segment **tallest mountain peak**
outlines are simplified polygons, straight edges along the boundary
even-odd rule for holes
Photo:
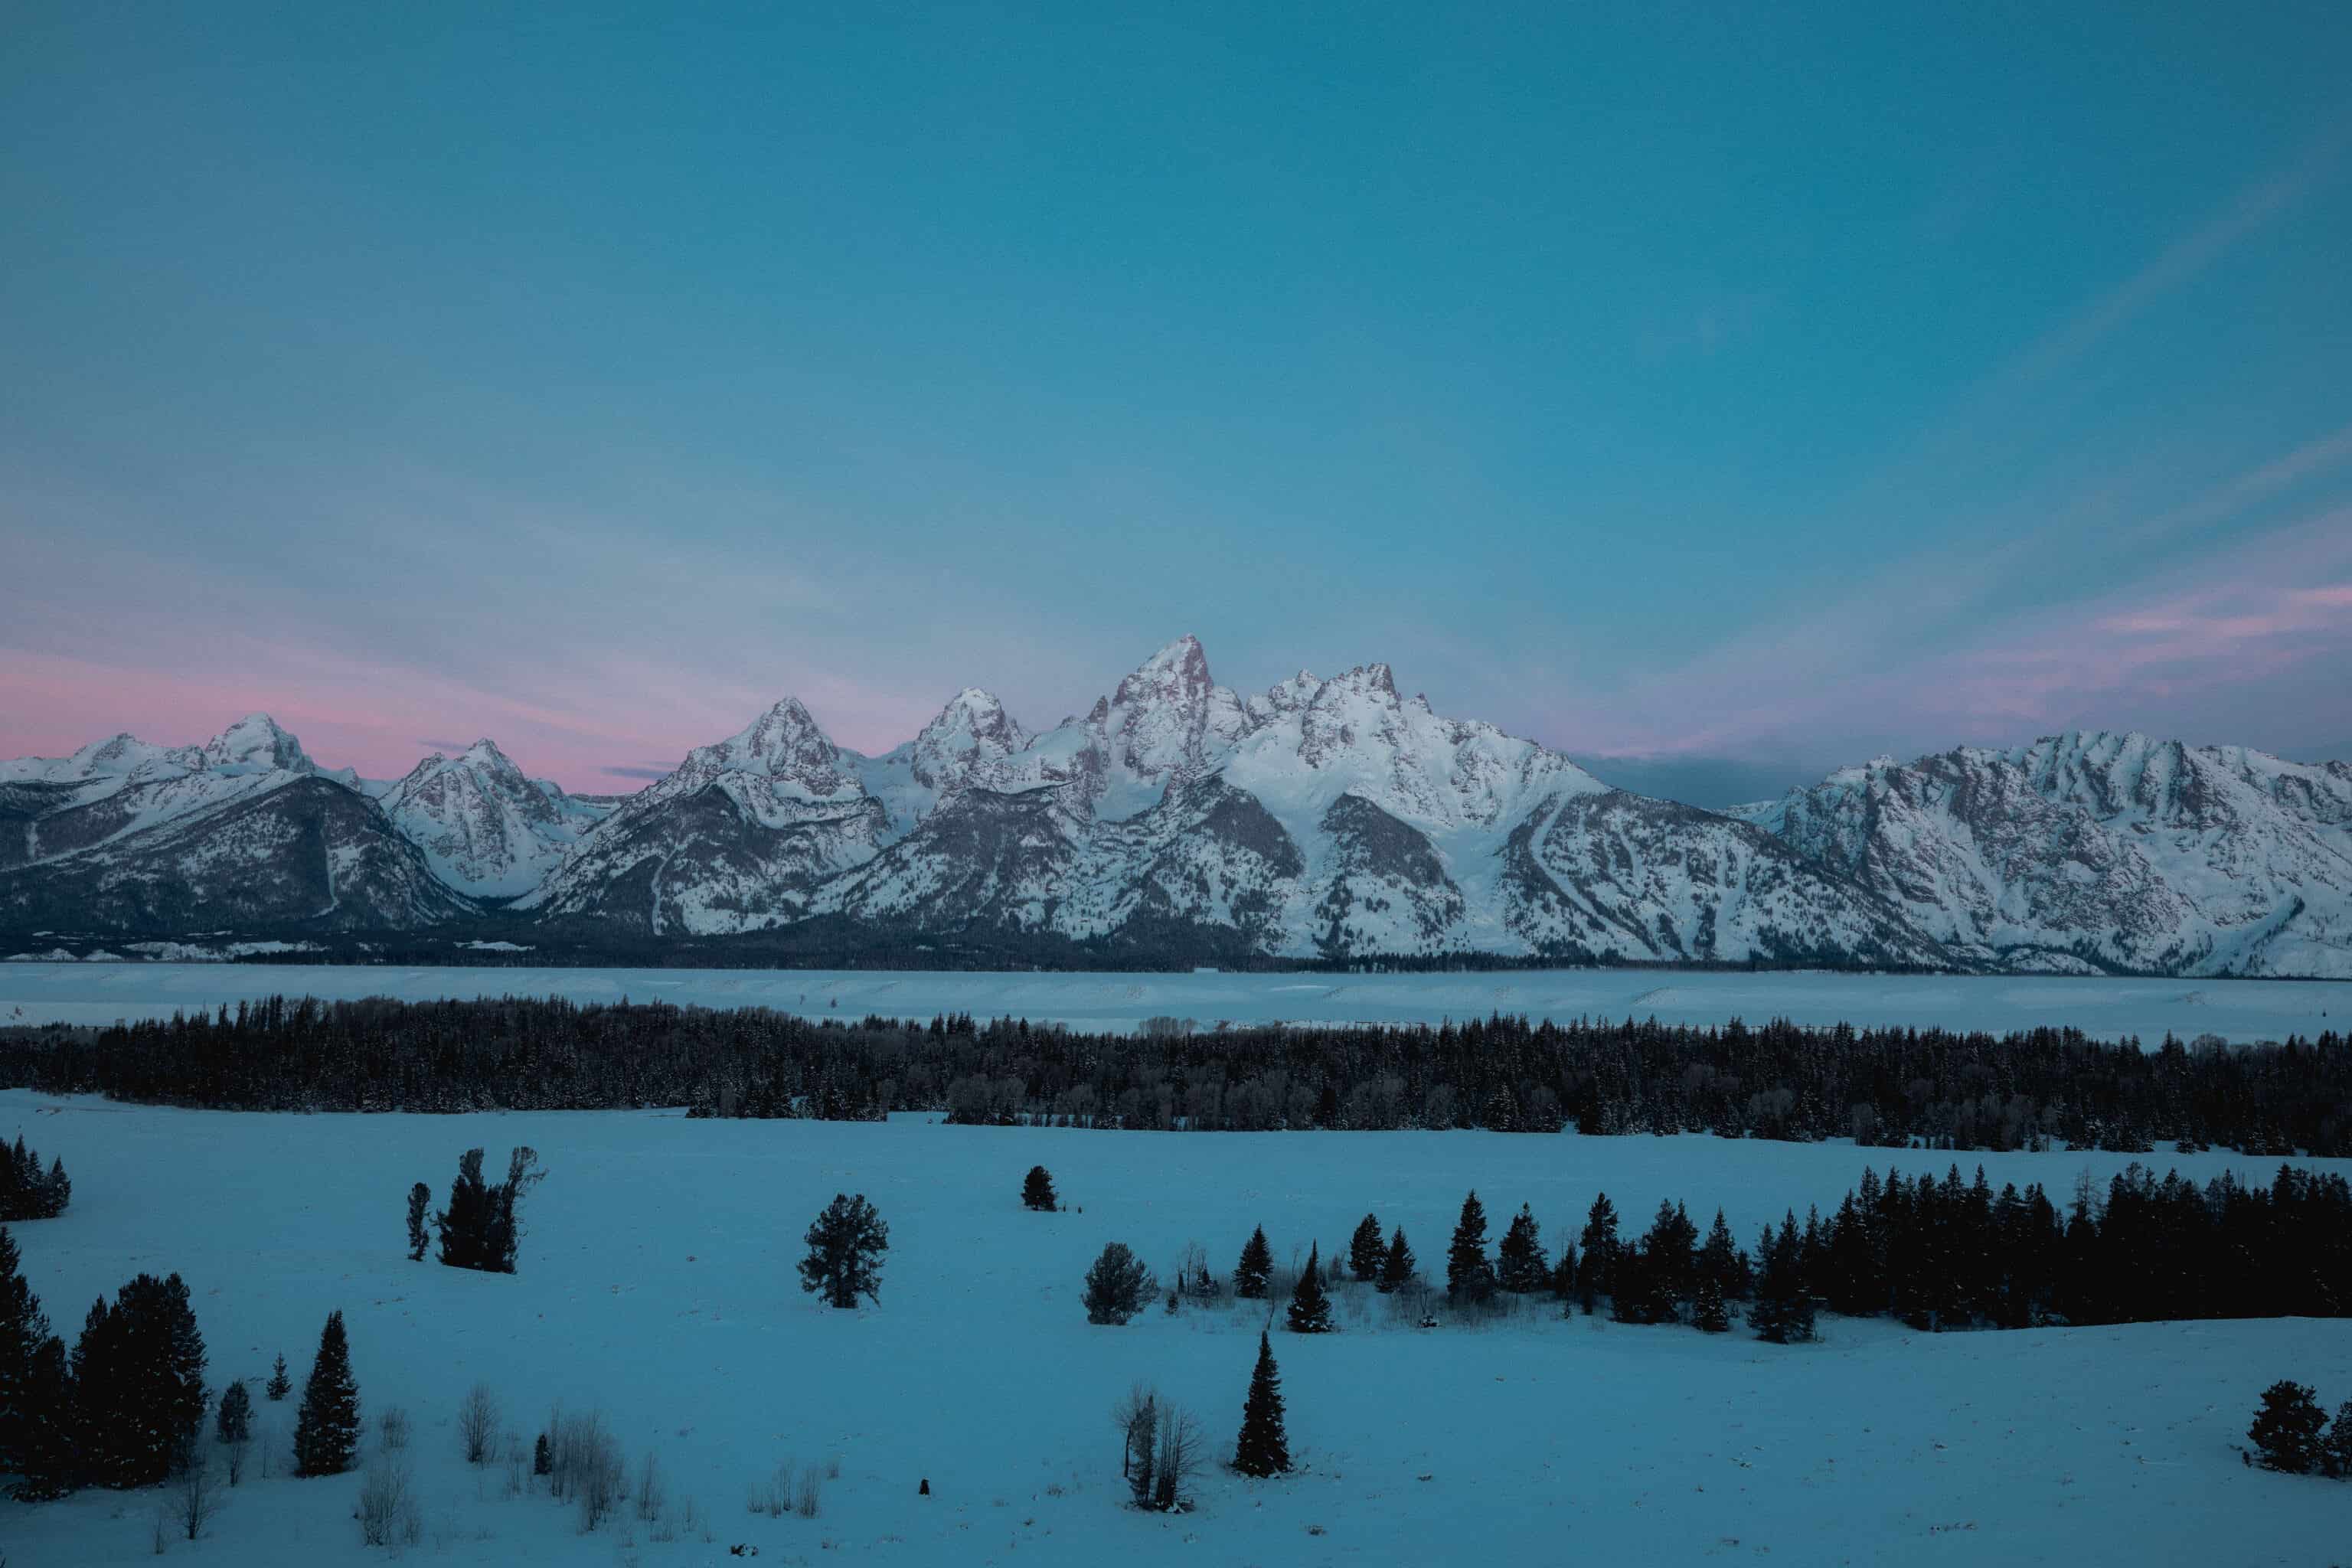
[[[206,744],[203,752],[208,767],[256,770],[282,769],[308,772],[314,768],[297,738],[281,728],[268,713],[257,711],[244,716]]]
[[[1189,634],[1166,645],[1121,681],[1112,700],[1118,706],[1129,706],[1155,696],[1190,698],[1207,693],[1213,686],[1203,648],[1198,638]]]

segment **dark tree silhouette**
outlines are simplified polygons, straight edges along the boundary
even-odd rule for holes
[[[1052,1178],[1045,1167],[1040,1164],[1031,1167],[1024,1179],[1022,1194],[1022,1202],[1026,1208],[1036,1211],[1051,1212],[1056,1208],[1058,1200]]]
[[[146,1487],[164,1479],[194,1443],[206,1403],[205,1347],[190,1306],[188,1288],[176,1274],[161,1280],[142,1273],[122,1286],[111,1306],[101,1297],[92,1307],[70,1359],[72,1421],[82,1476],[93,1483],[113,1487]]]
[[[1262,1331],[1261,1345],[1248,1388],[1234,1465],[1243,1475],[1260,1479],[1288,1471],[1292,1466],[1286,1442],[1285,1402],[1281,1391],[1277,1363],[1272,1355],[1269,1338]]]
[[[1140,1310],[1144,1300],[1156,1291],[1150,1271],[1124,1243],[1108,1243],[1086,1274],[1082,1300],[1089,1323],[1122,1326]]]
[[[276,1356],[271,1377],[265,1386],[265,1394],[271,1402],[282,1401],[290,1391],[291,1385],[282,1352]]]
[[[887,1249],[888,1227],[863,1194],[838,1194],[808,1227],[803,1239],[809,1250],[797,1265],[803,1292],[821,1293],[828,1305],[842,1309],[854,1308],[862,1295],[877,1305],[881,1257]]]
[[[430,1242],[425,1222],[431,1197],[429,1186],[419,1181],[412,1186],[408,1195],[406,1220],[410,1261],[422,1261]]]
[[[1595,1197],[1578,1243],[1580,1259],[1576,1287],[1582,1311],[1591,1316],[1600,1297],[1612,1295],[1615,1289],[1617,1258],[1622,1247],[1617,1210],[1604,1191]]]
[[[223,1393],[217,1407],[216,1421],[216,1436],[220,1442],[232,1445],[247,1441],[249,1436],[250,1410],[251,1405],[249,1393],[242,1380],[231,1383]]]
[[[2266,1468],[2292,1473],[2307,1473],[2316,1468],[2322,1456],[2322,1430],[2327,1418],[2310,1387],[2283,1379],[2263,1392],[2261,1404],[2248,1433]]]
[[[1485,1254],[1486,1221],[1483,1206],[1474,1189],[1466,1195],[1448,1248],[1447,1262],[1447,1290],[1449,1300],[1458,1304],[1484,1302],[1494,1293],[1496,1282],[1493,1266]]]
[[[294,1436],[296,1475],[308,1478],[340,1474],[350,1468],[356,1451],[361,1426],[358,1390],[352,1370],[342,1312],[339,1310],[330,1313],[322,1329],[319,1348],[299,1408]]]
[[[1324,1333],[1331,1331],[1328,1299],[1321,1279],[1317,1249],[1311,1246],[1309,1258],[1297,1283],[1287,1311],[1287,1325],[1291,1331],[1305,1333]]]
[[[1379,1279],[1384,1259],[1385,1249],[1381,1225],[1374,1215],[1368,1213],[1358,1225],[1351,1237],[1349,1253],[1349,1268],[1353,1278],[1360,1282],[1374,1282]]]
[[[1417,1262],[1400,1225],[1394,1231],[1383,1258],[1377,1288],[1382,1293],[1392,1293],[1411,1282],[1414,1277]]]
[[[1550,1268],[1540,1241],[1540,1227],[1525,1204],[1511,1221],[1497,1249],[1496,1275],[1499,1287],[1507,1292],[1528,1294],[1544,1289],[1549,1282]]]
[[[1255,1228],[1243,1249],[1234,1277],[1234,1292],[1238,1299],[1263,1300],[1267,1298],[1273,1262],[1271,1249],[1261,1226]]]

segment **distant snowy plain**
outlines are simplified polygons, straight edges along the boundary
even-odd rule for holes
[[[1163,1272],[1192,1238],[1223,1268],[1259,1222],[1281,1255],[1340,1241],[1366,1209],[1405,1227],[1432,1271],[1466,1187],[1500,1220],[1528,1201],[1555,1243],[1604,1188],[1637,1228],[1664,1196],[1684,1198],[1703,1225],[1721,1205],[1743,1242],[1786,1207],[1831,1206],[1868,1163],[1940,1172],[1951,1155],[1717,1139],[1445,1133],[1153,1134],[784,1121],[690,1121],[671,1112],[258,1117],[4,1093],[0,1127],[64,1158],[76,1185],[65,1217],[17,1227],[28,1279],[69,1339],[88,1302],[140,1269],[184,1274],[211,1353],[210,1382],[262,1378],[282,1350],[299,1386],[328,1310],[345,1310],[368,1426],[390,1405],[408,1410],[424,1533],[402,1556],[456,1564],[731,1565],[733,1545],[757,1546],[761,1565],[1528,1563],[2317,1564],[2346,1560],[2352,1488],[2243,1468],[2237,1451],[2259,1389],[2282,1375],[2315,1383],[2329,1405],[2352,1395],[2352,1336],[2344,1322],[2295,1320],[1933,1335],[1824,1315],[1821,1343],[1792,1347],[1535,1311],[1502,1327],[1418,1330],[1387,1321],[1375,1296],[1345,1292],[1333,1336],[1276,1335],[1297,1474],[1260,1483],[1212,1468],[1194,1512],[1169,1518],[1126,1510],[1108,1405],[1139,1378],[1195,1412],[1217,1451],[1230,1452],[1262,1317],[1228,1307],[1090,1328],[1078,1301],[1082,1271],[1105,1241],[1126,1240]],[[452,1416],[476,1379],[492,1384],[526,1443],[555,1404],[603,1412],[632,1464],[657,1453],[672,1501],[692,1496],[709,1526],[667,1542],[625,1512],[592,1535],[546,1496],[503,1497],[503,1472],[463,1464]],[[551,1174],[530,1196],[519,1276],[488,1277],[404,1259],[400,1207],[413,1180],[444,1190],[461,1149],[536,1146]],[[199,1542],[171,1542],[165,1559],[266,1568],[382,1563],[352,1519],[360,1477],[293,1480],[248,1475]],[[147,1563],[156,1494],[91,1491],[42,1507],[0,1501],[0,1545],[14,1568]],[[879,1306],[832,1312],[798,1291],[792,1267],[807,1218],[837,1190],[868,1194],[892,1227]],[[785,1459],[841,1465],[814,1521],[747,1511],[746,1493]],[[2066,1194],[2080,1170],[2104,1181],[2124,1155],[1958,1155],[1962,1167]],[[1053,1169],[1071,1213],[1032,1215],[1016,1202],[1022,1172],[1036,1161]],[[2215,1152],[2152,1163],[2266,1179],[2272,1164]],[[256,1400],[257,1428],[283,1443],[294,1406]]]

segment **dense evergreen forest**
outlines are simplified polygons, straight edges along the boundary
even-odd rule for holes
[[[329,1003],[278,997],[234,1009],[93,1030],[19,1030],[0,1037],[0,1083],[211,1109],[441,1110],[686,1106],[700,1116],[874,1119],[892,1110],[942,1111],[954,1122],[1173,1130],[1475,1128],[1509,1131],[1678,1132],[1963,1149],[2224,1147],[2252,1155],[2352,1156],[2352,1042],[2335,1033],[2259,1047],[2107,1044],[2056,1028],[1995,1036],[1902,1028],[1670,1026],[1653,1021],[1541,1023],[1501,1016],[1439,1027],[1331,1026],[1193,1030],[1166,1019],[1137,1035],[1087,1033],[1014,1021],[812,1021],[767,1011],[539,1000]]]

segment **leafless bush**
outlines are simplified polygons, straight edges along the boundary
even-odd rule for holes
[[[250,1440],[221,1445],[225,1461],[225,1471],[227,1483],[232,1488],[241,1485],[248,1458]],[[5,1563],[0,1563],[0,1568],[5,1568]]]
[[[640,1521],[652,1522],[661,1518],[666,1499],[666,1490],[661,1477],[656,1455],[649,1449],[644,1458],[634,1496],[636,1517]]]
[[[381,1440],[384,1450],[394,1452],[404,1450],[407,1447],[411,1427],[410,1418],[403,1406],[388,1406],[382,1413],[379,1419]]]
[[[479,1466],[489,1461],[494,1456],[502,1414],[496,1394],[486,1382],[477,1382],[468,1391],[458,1408],[457,1426],[467,1463]]]
[[[167,1550],[171,1531],[171,1510],[168,1505],[159,1504],[154,1510],[152,1518],[152,1555],[163,1555]]]
[[[803,1519],[814,1519],[819,1516],[821,1503],[822,1479],[819,1468],[812,1462],[800,1468],[793,1490],[793,1511]]]
[[[568,1414],[558,1411],[550,1422],[550,1492],[558,1500],[577,1500],[583,1531],[594,1531],[611,1514],[625,1488],[625,1468],[618,1444],[598,1413]]]
[[[373,1547],[416,1543],[422,1537],[422,1519],[408,1460],[389,1451],[379,1453],[369,1464],[363,1479],[355,1514],[361,1524],[363,1543]]]
[[[529,1475],[526,1460],[526,1449],[519,1434],[509,1431],[503,1436],[500,1446],[506,1468],[504,1495],[510,1498],[521,1495],[527,1489]]]
[[[1150,1496],[1146,1506],[1160,1511],[1183,1511],[1192,1506],[1194,1483],[1204,1463],[1206,1448],[1200,1425],[1191,1414],[1172,1405],[1163,1408],[1158,1423],[1158,1441],[1153,1458]]]
[[[221,1505],[220,1483],[211,1468],[208,1458],[199,1447],[190,1458],[176,1483],[172,1507],[173,1522],[191,1542],[199,1539],[210,1519]]]

